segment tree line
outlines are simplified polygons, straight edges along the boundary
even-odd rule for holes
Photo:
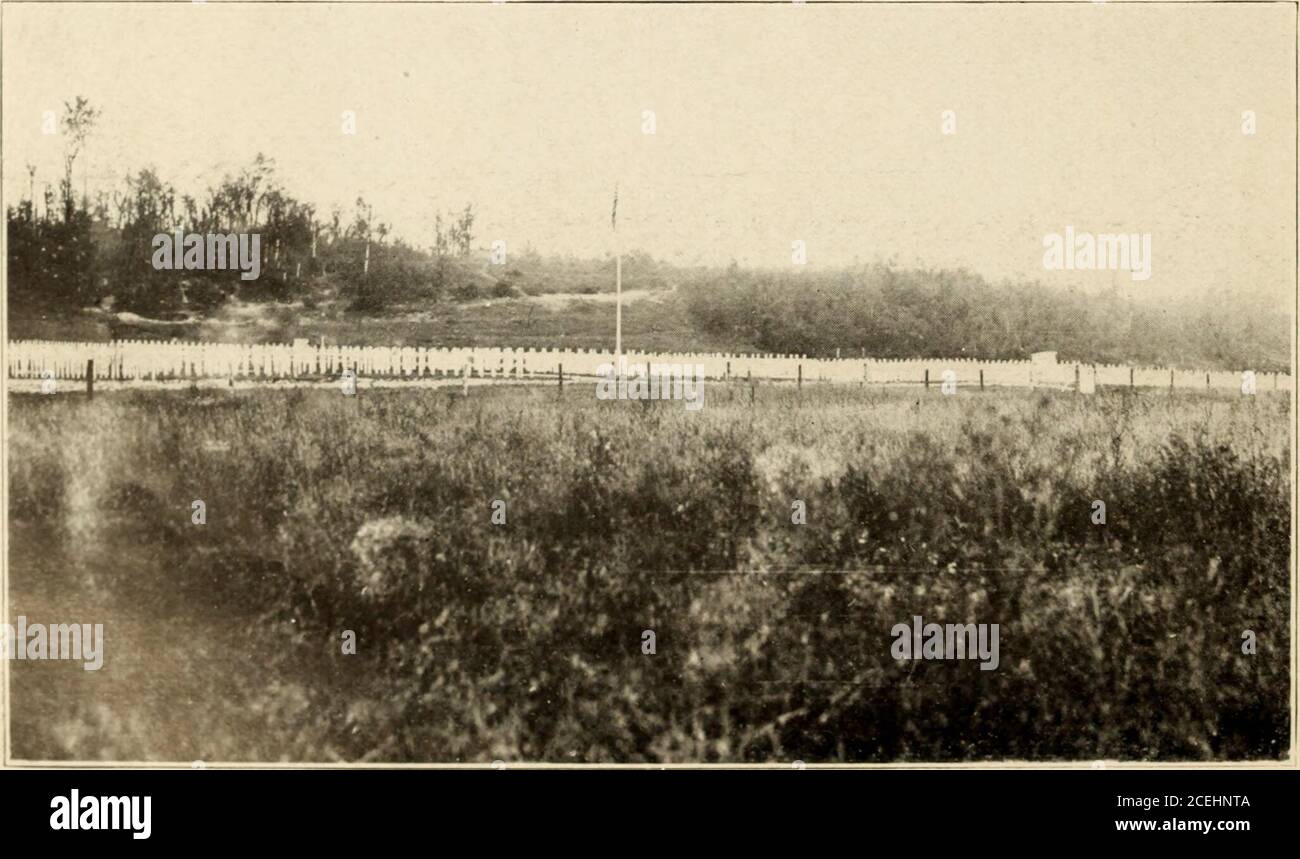
[[[474,206],[436,215],[425,247],[398,238],[362,196],[347,212],[337,206],[325,214],[285,190],[272,159],[262,155],[197,194],[182,193],[150,166],[126,175],[117,186],[88,192],[83,169],[82,194],[76,195],[74,171],[100,117],[99,111],[80,97],[66,104],[59,123],[64,137],[63,175],[37,199],[35,166],[27,165],[28,197],[7,210],[10,308],[76,309],[111,299],[116,309],[165,318],[168,313],[204,313],[235,296],[244,301],[334,301],[353,311],[378,314],[414,304],[550,293],[593,293],[613,290],[613,259],[544,256],[532,248],[514,249],[498,264],[476,244]],[[671,265],[634,250],[623,257],[624,289],[676,289],[704,349],[712,342],[749,343],[756,350],[817,356],[1023,358],[1035,351],[1056,349],[1064,360],[1278,370],[1289,368],[1289,319],[1274,310],[1246,310],[1210,303],[1161,305],[1138,303],[1117,294],[1085,295],[1053,290],[1036,283],[992,283],[968,271],[910,269],[875,264],[830,270],[795,267],[783,271]],[[261,237],[261,278],[242,282],[237,271],[155,270],[151,263],[154,236],[179,230],[200,234],[257,232]]]
[[[336,280],[351,303],[362,309],[414,297],[438,298],[464,283],[466,263],[474,248],[474,206],[436,217],[428,249],[420,249],[392,235],[391,225],[375,217],[373,206],[359,196],[349,213],[337,207],[325,214],[289,193],[277,176],[275,161],[260,153],[249,164],[196,194],[183,193],[150,166],[127,174],[117,186],[76,193],[73,169],[99,119],[99,111],[81,97],[66,104],[59,124],[65,140],[64,173],[54,188],[45,182],[43,196],[36,196],[36,167],[27,164],[28,196],[7,210],[8,256],[11,301],[80,308],[112,296],[116,308],[156,314],[182,303],[196,310],[207,309],[237,293],[244,300],[283,300],[308,297],[321,280]],[[252,284],[239,282],[237,271],[155,271],[151,262],[154,236],[179,231],[198,234],[255,233],[261,235],[262,277]]]
[[[832,271],[750,271],[734,266],[698,275],[680,289],[691,317],[704,333],[749,342],[762,351],[806,354],[812,357],[976,357],[990,359],[1024,359],[1035,351],[1057,350],[1061,360],[1179,366],[1190,368],[1288,371],[1290,349],[1287,314],[1278,310],[1240,307],[1227,300],[1159,303],[1135,301],[1115,291],[1099,294],[1072,293],[1026,282],[992,283],[966,270],[900,269],[881,264],[849,267]]]

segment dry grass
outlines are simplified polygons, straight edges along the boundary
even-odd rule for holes
[[[15,610],[108,624],[107,668],[98,675],[15,662],[14,749],[20,756],[167,759],[672,761],[1280,758],[1288,735],[1289,400],[1277,397],[1043,394],[762,388],[753,407],[746,388],[713,385],[695,414],[674,403],[598,402],[589,388],[477,391],[381,391],[351,399],[328,391],[143,393],[11,399],[11,595]],[[889,628],[916,613],[928,620],[1001,624],[1001,667],[986,673],[971,662],[894,663]],[[358,655],[340,654],[341,631],[357,632]],[[208,524],[190,524],[191,500],[206,501]],[[490,523],[492,500],[507,502],[507,524]],[[793,500],[807,503],[808,524],[791,525]],[[1107,502],[1106,526],[1089,521],[1094,499]],[[1242,630],[1257,633],[1258,653],[1241,654]],[[640,650],[645,629],[656,631],[657,653]]]

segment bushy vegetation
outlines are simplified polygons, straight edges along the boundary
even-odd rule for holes
[[[40,304],[53,309],[74,309],[112,297],[115,308],[152,316],[206,313],[233,297],[258,302],[341,297],[358,311],[380,311],[395,303],[441,298],[463,283],[494,284],[497,280],[466,262],[472,248],[472,207],[459,214],[452,229],[445,231],[439,217],[433,251],[422,251],[391,235],[391,226],[374,219],[372,207],[359,197],[349,222],[339,209],[319,219],[313,206],[292,197],[278,181],[274,162],[259,154],[250,166],[226,177],[197,197],[182,193],[148,167],[126,176],[121,189],[98,191],[95,200],[68,198],[59,212],[47,192],[43,213],[36,200],[27,199],[8,211],[10,300],[20,306]],[[154,238],[179,232],[199,235],[241,233],[259,235],[259,278],[243,281],[236,265],[224,270],[153,268]]]
[[[712,386],[699,413],[671,403],[598,402],[586,388],[510,390],[368,392],[350,399],[331,391],[149,393],[13,398],[10,405],[10,578],[14,611],[40,606],[63,619],[73,605],[108,614],[109,654],[101,676],[14,663],[13,744],[18,757],[435,761],[845,761],[1103,758],[1180,760],[1277,759],[1288,752],[1289,401],[1281,397],[1044,394],[761,388],[752,406],[747,388]],[[894,662],[889,629],[917,614],[940,623],[999,623],[1001,666],[984,673],[975,662]],[[206,501],[207,525],[191,525],[191,500]],[[807,503],[807,525],[790,523],[794,499]],[[340,652],[344,630],[356,633],[357,655]],[[505,501],[506,524],[491,524],[492,501]],[[1106,525],[1092,523],[1093,500],[1106,501]],[[1256,634],[1258,653],[1242,653],[1243,630]],[[642,652],[643,630],[656,632],[656,653]]]
[[[1169,305],[1134,302],[1118,294],[1089,296],[1053,290],[1036,283],[991,283],[968,271],[897,269],[883,264],[831,271],[751,272],[736,267],[693,278],[682,291],[693,321],[708,335],[744,339],[763,351],[831,357],[839,350],[847,357],[907,358],[937,356],[1022,359],[1039,350],[1058,351],[1063,361],[1176,366],[1191,368],[1289,370],[1289,324],[1285,308],[1249,308],[1205,302]]]
[[[290,193],[279,180],[274,160],[259,153],[250,164],[202,190],[177,188],[151,166],[128,173],[114,186],[76,192],[74,165],[99,120],[99,111],[82,98],[66,104],[62,121],[65,174],[54,190],[42,180],[43,197],[36,198],[36,167],[28,165],[28,196],[6,211],[10,300],[25,325],[33,309],[66,314],[110,299],[115,309],[167,320],[201,317],[232,298],[255,302],[303,302],[308,305],[337,300],[359,314],[383,314],[408,305],[554,293],[609,291],[612,262],[544,256],[529,248],[498,260],[475,244],[473,206],[435,216],[430,235],[416,238],[395,236],[391,225],[375,217],[373,206],[359,196],[350,214],[337,207],[326,215]],[[240,233],[259,236],[259,278],[243,281],[237,265],[222,269],[153,267],[155,236],[179,233],[200,235]],[[628,288],[662,288],[668,284],[649,255],[629,253],[625,280]]]

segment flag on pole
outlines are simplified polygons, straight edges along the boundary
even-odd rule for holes
[[[614,190],[613,205],[611,215],[611,229],[616,230],[617,205],[618,201],[618,187],[617,183]]]

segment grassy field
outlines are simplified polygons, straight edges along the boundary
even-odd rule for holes
[[[1228,760],[1284,757],[1289,733],[1289,399],[1201,395],[935,392],[763,387],[751,405],[748,388],[712,385],[698,413],[674,403],[599,402],[587,386],[471,391],[374,391],[353,399],[332,391],[130,392],[10,397],[10,606],[33,621],[106,623],[108,654],[99,673],[60,663],[11,662],[13,752],[29,759],[484,761],[850,761],[1032,759]],[[919,613],[929,621],[1001,624],[1000,667],[982,672],[975,662],[894,662],[889,629]],[[191,524],[192,500],[206,502],[207,524]],[[791,524],[793,501],[806,502],[807,524]],[[1106,525],[1091,522],[1094,500],[1106,502]],[[1242,653],[1243,630],[1256,634],[1257,653]],[[506,523],[492,524],[493,501],[505,501]],[[356,634],[356,655],[341,652],[346,630]],[[656,653],[643,653],[643,631],[655,631]]]
[[[103,341],[115,339],[179,339],[249,343],[288,343],[300,337],[348,345],[613,349],[615,308],[609,296],[573,297],[549,296],[436,303],[403,307],[381,316],[344,310],[337,302],[308,308],[298,304],[250,303],[226,305],[212,315],[185,322],[167,322],[93,311],[71,311],[52,306],[11,305],[8,334],[12,340],[29,339]],[[623,327],[626,348],[643,351],[684,352],[701,350],[701,338],[680,298],[672,292],[633,293],[624,304]],[[708,351],[759,351],[751,341],[724,335],[712,335],[707,340]]]

